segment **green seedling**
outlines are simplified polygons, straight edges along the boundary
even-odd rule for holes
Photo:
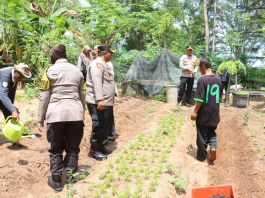
[[[144,173],[144,174],[145,179],[149,179],[148,178],[151,173],[151,171],[150,167],[147,167]]]
[[[184,188],[184,190],[187,186],[187,183],[185,178],[183,177],[176,177],[178,178],[173,178],[170,180],[169,181],[170,183],[174,185],[177,189],[181,189]]]
[[[124,176],[124,177],[127,182],[130,181],[131,177],[131,170],[128,170]]]
[[[142,174],[144,171],[144,169],[143,164],[140,164],[139,172],[140,171]]]
[[[133,142],[130,142],[130,149],[134,149],[135,145]]]
[[[157,179],[153,179],[149,181],[149,190],[152,192],[154,192],[157,186]]]
[[[112,196],[108,194],[106,194],[105,193],[104,198],[110,198]]]
[[[151,161],[154,162],[155,158],[155,154],[157,153],[153,152],[152,154]]]
[[[128,149],[125,147],[123,147],[123,151],[125,154],[128,153]]]
[[[149,107],[148,112],[151,113],[155,112],[155,107]]]
[[[96,189],[95,192],[95,196],[96,198],[100,198],[101,194],[101,191],[98,189]]]
[[[170,162],[166,162],[165,164],[168,172],[171,173],[173,172],[172,168],[174,163],[169,161]]]
[[[115,196],[117,193],[117,185],[115,183],[112,187],[112,194]]]
[[[102,194],[108,189],[108,185],[107,187],[106,183],[102,185],[101,184],[100,189]]]
[[[136,179],[139,178],[139,174],[140,174],[139,170],[136,170],[135,173],[135,177]]]
[[[265,155],[265,152],[261,152],[261,154],[264,158]]]
[[[179,123],[177,130],[178,133],[182,132],[181,131],[182,125]]]
[[[99,175],[99,179],[101,180],[106,176],[106,172],[102,170],[100,170]]]
[[[248,121],[250,116],[249,112],[246,112],[244,118],[243,117],[244,121],[244,124],[247,125],[248,125]]]
[[[167,148],[166,146],[166,153],[170,153],[172,149],[169,145]]]
[[[108,164],[108,167],[111,168],[113,167],[113,164],[111,160],[110,160]]]
[[[165,152],[164,151],[161,155],[161,161],[164,162],[165,162],[168,157],[167,153]]]
[[[68,188],[66,193],[67,197],[68,198],[74,198],[74,191],[72,186],[70,185],[68,185]]]

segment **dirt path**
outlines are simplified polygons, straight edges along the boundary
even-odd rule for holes
[[[241,120],[244,114],[242,112],[246,110],[241,110],[233,111],[232,107],[223,108],[221,114],[222,120],[217,129],[218,133],[218,147],[217,151],[218,157],[214,164],[216,165],[209,166],[209,174],[210,178],[209,185],[233,185],[236,193],[236,198],[250,198],[252,197],[263,198],[265,193],[264,189],[265,187],[265,183],[263,182],[265,177],[264,171],[260,169],[261,162],[257,155],[256,149],[252,147],[250,137],[246,133],[245,128],[246,126],[242,124]]]

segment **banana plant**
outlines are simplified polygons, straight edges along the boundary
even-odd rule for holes
[[[45,1],[41,0],[37,1],[35,1],[30,4],[30,9],[27,9],[28,12],[30,12],[35,15],[34,23],[33,27],[38,33],[42,35],[47,33],[51,33],[59,39],[61,38],[70,26],[71,24],[74,20],[73,14],[78,13],[75,11],[71,11],[64,7],[65,8],[60,8],[54,11],[55,5],[57,1],[55,1],[51,12],[49,3],[45,4]]]

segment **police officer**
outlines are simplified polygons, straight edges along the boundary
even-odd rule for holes
[[[0,79],[1,83],[0,88],[0,108],[4,115],[5,119],[9,116],[13,115],[12,116],[12,117],[15,121],[19,121],[19,112],[17,108],[13,105],[14,103],[17,86],[17,82],[19,82],[27,78],[30,78],[32,75],[28,66],[29,65],[23,64],[25,63],[21,63],[12,67],[7,67],[0,70]]]
[[[67,171],[67,176],[66,183],[68,184],[73,183],[72,179],[69,173],[73,173],[77,170],[78,156],[80,151],[79,147],[83,136],[83,129],[84,125],[83,121],[84,112],[86,108],[85,99],[83,75],[77,67],[69,63],[66,59],[66,52],[64,44],[60,44],[60,45],[53,47],[51,51],[51,63],[54,64],[45,71],[44,71],[40,85],[41,94],[40,95],[38,116],[39,128],[41,131],[44,126],[44,119],[47,124],[47,139],[51,144],[51,148],[49,149],[50,155],[50,169],[52,176],[48,178],[48,185],[56,192],[62,191],[63,187],[61,182],[62,172],[65,168]],[[66,154],[64,160],[62,154],[65,150]]]
[[[183,103],[183,105],[190,107],[190,105],[188,102],[190,98],[190,94],[191,94],[194,82],[194,74],[197,72],[198,68],[198,61],[197,57],[192,54],[193,50],[194,50],[193,46],[190,45],[186,47],[187,54],[183,55],[180,59],[180,61],[179,66],[182,71],[181,77],[180,80],[181,80],[178,93],[178,102],[179,104],[182,100],[182,98],[187,84],[187,89],[186,93],[185,100]]]
[[[110,117],[113,112],[114,99],[115,93],[115,85],[112,73],[105,63],[110,61],[113,52],[109,45],[99,45],[98,48],[98,55],[99,57],[92,61],[88,68],[87,75],[87,92],[86,101],[88,109],[92,119],[92,131],[90,139],[91,146],[88,156],[100,161],[107,158],[106,154],[107,155],[112,153],[112,151],[106,149],[103,145],[104,132],[106,131],[109,125],[110,121]]]

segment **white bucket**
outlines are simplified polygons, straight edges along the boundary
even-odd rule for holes
[[[178,87],[180,86],[176,85],[167,85],[165,86],[166,90],[167,101],[170,103],[177,103],[178,93]]]

